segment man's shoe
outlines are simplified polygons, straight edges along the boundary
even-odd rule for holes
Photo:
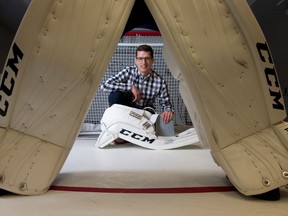
[[[113,143],[114,144],[116,145],[120,144],[124,144],[129,143],[129,142],[120,138],[118,138],[114,140]]]

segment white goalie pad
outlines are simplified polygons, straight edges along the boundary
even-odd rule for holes
[[[165,0],[161,1],[145,0],[163,35],[165,43],[163,51],[165,61],[175,77],[180,81],[180,92],[201,142],[209,145],[215,162],[223,169],[234,186],[242,193],[246,195],[251,195],[263,193],[287,184],[288,156],[288,140],[287,123],[281,121],[286,117],[283,98],[272,56],[264,36],[249,6],[245,0],[187,0],[175,1]]]
[[[150,112],[140,109],[133,108],[121,105],[116,104],[106,109],[101,120],[101,129],[102,131],[97,140],[96,144],[99,148],[103,148],[111,143],[118,138],[120,138],[134,144],[141,146],[145,148],[157,150],[165,150],[179,148],[184,146],[198,144],[199,140],[194,128],[191,128],[174,136],[158,136],[157,133],[156,121],[161,121],[158,114],[151,114]]]
[[[134,0],[99,0],[95,1],[75,0],[32,0],[18,30],[9,53],[1,79],[0,85],[0,188],[17,194],[28,195],[42,194],[47,191],[59,173],[75,141],[95,93],[117,45],[134,4]]]

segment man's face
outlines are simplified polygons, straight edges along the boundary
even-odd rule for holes
[[[146,76],[151,73],[151,68],[154,62],[154,59],[151,57],[150,52],[141,51],[137,51],[137,56],[135,60],[135,64],[136,64],[138,69],[142,76]]]

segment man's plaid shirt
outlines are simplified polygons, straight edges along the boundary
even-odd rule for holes
[[[101,90],[109,92],[118,91],[130,91],[132,83],[138,88],[141,93],[141,100],[136,103],[140,108],[151,107],[155,109],[155,99],[159,96],[159,101],[163,111],[172,111],[172,106],[169,95],[167,86],[164,79],[158,75],[155,71],[152,70],[151,74],[144,78],[143,78],[138,70],[136,65],[127,67],[115,75],[109,78],[106,82],[101,85]]]

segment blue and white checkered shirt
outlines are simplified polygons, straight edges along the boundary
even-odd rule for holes
[[[144,78],[142,76],[138,70],[136,65],[127,67],[115,75],[106,80],[101,86],[101,90],[109,92],[118,91],[130,91],[132,84],[138,88],[141,93],[141,100],[136,103],[140,108],[151,107],[155,109],[155,101],[157,97],[159,97],[159,101],[163,111],[173,111],[167,86],[164,79],[158,75],[155,71],[152,70],[151,74]]]

